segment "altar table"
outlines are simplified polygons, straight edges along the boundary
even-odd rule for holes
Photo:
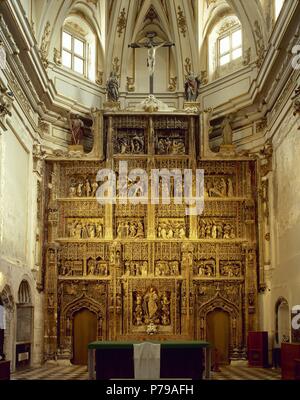
[[[210,379],[211,362],[210,343],[202,341],[165,341],[161,342],[155,341],[149,341],[152,343],[157,343],[161,345],[160,369],[161,370],[160,377],[165,379],[170,378],[190,378],[194,380],[201,380],[204,372],[205,379]],[[96,370],[96,380],[121,379],[134,379],[134,370],[133,345],[141,342],[126,342],[102,341],[100,342],[93,342],[88,345],[88,363],[89,379],[95,379],[95,368]]]

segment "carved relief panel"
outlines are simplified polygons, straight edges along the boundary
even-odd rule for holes
[[[148,149],[147,140],[147,121],[142,115],[141,117],[135,116],[130,117],[123,115],[125,116],[116,116],[113,120],[112,128],[113,130],[113,154],[118,155],[141,155],[147,153],[147,147]]]
[[[52,312],[58,306],[57,316],[49,315],[45,323],[47,353],[50,358],[57,351],[60,357],[70,358],[72,354],[72,340],[73,315],[84,306],[97,314],[97,337],[121,340],[130,339],[145,339],[152,332],[157,339],[206,339],[206,315],[216,308],[225,310],[230,316],[231,354],[238,348],[240,355],[245,344],[247,331],[255,326],[257,318],[256,201],[253,185],[255,178],[254,164],[248,159],[196,160],[196,145],[200,147],[196,119],[193,115],[139,115],[114,113],[104,117],[104,140],[106,147],[106,162],[83,160],[66,160],[48,163],[46,170],[48,175],[49,199],[46,208],[48,236],[48,246],[55,243],[54,256],[49,253],[45,258],[46,277],[45,282],[47,305]],[[174,180],[170,181],[171,196],[170,204],[150,204],[147,197],[146,204],[114,204],[100,205],[95,198],[99,185],[96,181],[97,171],[102,168],[112,168],[119,178],[119,161],[128,161],[128,172],[137,168],[146,170],[149,176],[152,168],[183,169],[191,167],[204,169],[205,202],[204,213],[198,216],[186,216],[186,203],[176,204],[173,196]],[[126,190],[136,190],[136,197],[143,198],[145,193],[138,185],[138,180],[128,175]],[[160,179],[160,196],[167,191]],[[121,188],[117,185],[117,197]]]
[[[139,279],[137,280],[131,280],[123,284],[124,292],[124,301],[125,299],[123,320],[124,322],[124,334],[128,337],[138,337],[137,335],[146,336],[152,329],[154,333],[161,335],[173,335],[180,331],[180,321],[179,317],[180,313],[179,304],[180,294],[179,287],[174,280],[165,279],[163,280]]]
[[[141,129],[118,129],[115,133],[113,141],[114,149],[114,154],[119,154],[123,155],[130,154],[144,154],[147,148],[144,131]]]

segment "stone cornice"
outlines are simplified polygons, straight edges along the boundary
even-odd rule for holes
[[[55,113],[60,113],[60,107],[55,105],[56,90],[53,83],[49,78],[43,65],[37,43],[32,33],[30,26],[17,1],[10,2],[6,1],[0,4],[0,13],[2,17],[0,21],[1,28],[0,33],[0,37],[6,46],[8,54],[7,61],[10,67],[13,72],[32,107],[39,116],[43,116],[49,110]],[[6,27],[5,31],[2,26]]]

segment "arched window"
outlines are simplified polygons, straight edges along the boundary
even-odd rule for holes
[[[88,79],[95,81],[96,61],[96,36],[86,21],[78,16],[72,16],[67,17],[63,25],[61,41],[61,61],[63,66]]]
[[[18,292],[18,303],[21,304],[30,304],[31,302],[30,289],[28,284],[27,281],[23,280],[20,285]]]
[[[242,56],[242,31],[240,26],[237,26],[225,31],[225,33],[218,38],[218,63],[220,67],[232,61],[237,59]]]
[[[217,22],[210,31],[208,38],[208,67],[210,79],[215,79],[225,75],[243,66],[243,38],[242,27],[238,18],[233,15],[228,15]]]
[[[86,69],[87,65],[86,60],[86,51],[87,45],[85,41],[71,33],[65,29],[62,34],[62,64],[67,67],[82,75],[86,74]]]

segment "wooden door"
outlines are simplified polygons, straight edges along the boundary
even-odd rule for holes
[[[218,353],[218,360],[219,364],[229,364],[229,356],[230,334],[230,318],[228,313],[220,309],[217,309],[207,314],[207,339],[212,345],[212,362],[214,363],[215,358],[215,354],[214,350],[216,349]]]
[[[73,332],[73,364],[80,365],[87,365],[88,357],[88,344],[96,340],[97,338],[97,318],[96,314],[92,312],[87,309],[82,309],[74,315]]]

